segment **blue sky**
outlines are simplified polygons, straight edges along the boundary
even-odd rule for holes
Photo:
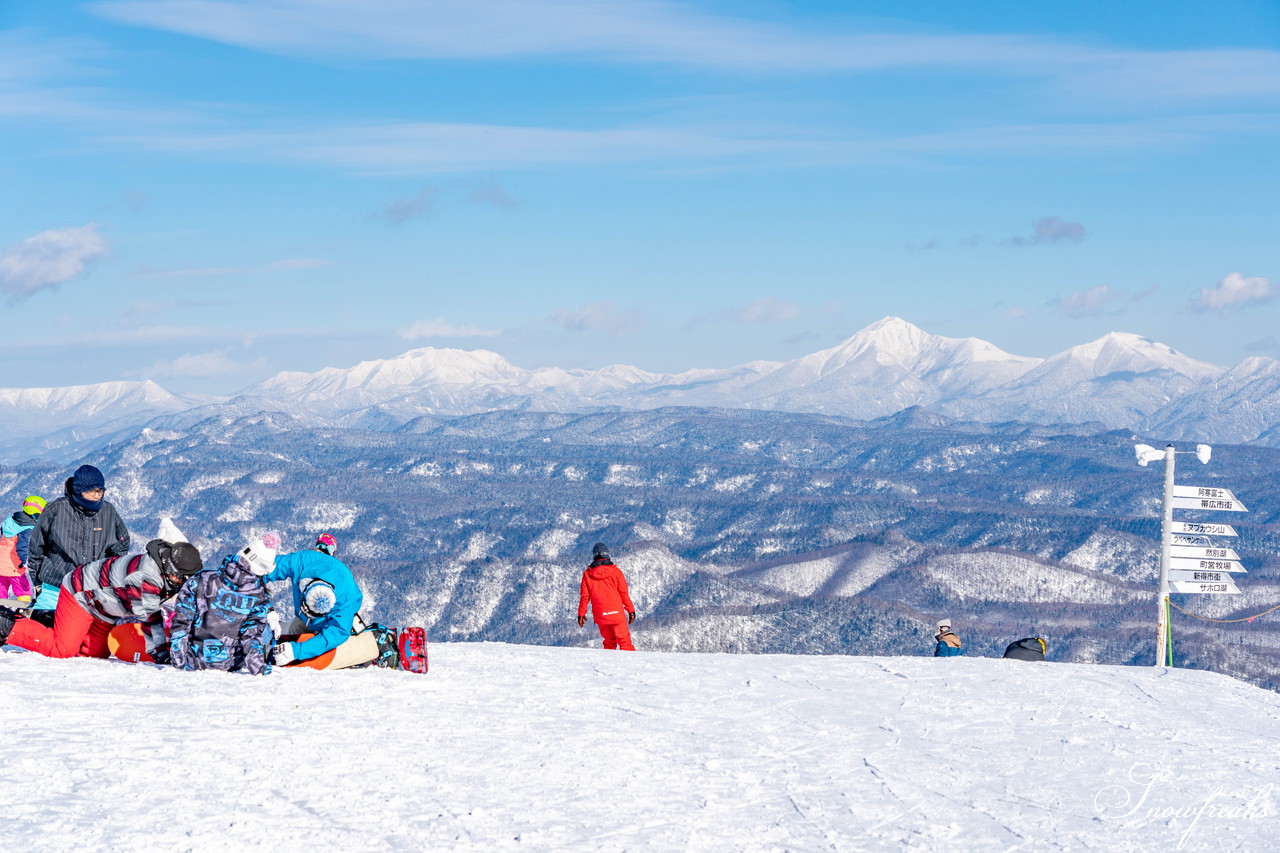
[[[150,378],[174,390],[230,392],[278,371],[343,366],[424,346],[494,349],[519,366],[595,367],[622,362],[657,371],[792,358],[835,344],[884,315],[898,315],[937,335],[984,338],[1015,354],[1045,356],[1112,331],[1137,332],[1224,366],[1254,354],[1280,358],[1280,4],[1265,2],[797,2],[634,0],[21,0],[0,5],[0,289],[6,323],[0,351],[30,368],[0,380],[8,388]]]

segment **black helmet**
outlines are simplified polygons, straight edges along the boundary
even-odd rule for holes
[[[169,560],[173,572],[184,579],[188,578],[203,569],[202,559],[197,547],[187,542],[180,542],[173,545],[170,553]]]
[[[593,559],[604,559],[606,560],[610,558],[608,547],[602,542],[598,542],[593,546],[592,553]]]

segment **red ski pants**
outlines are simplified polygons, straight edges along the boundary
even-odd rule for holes
[[[105,658],[109,656],[107,637],[114,624],[96,619],[75,600],[74,596],[64,588],[60,592],[55,614],[54,626],[51,630],[32,618],[18,620],[6,641],[10,644],[54,658],[68,658],[78,656]]]
[[[627,622],[610,623],[597,624],[603,640],[603,648],[614,650],[618,649],[635,651],[632,643]]]

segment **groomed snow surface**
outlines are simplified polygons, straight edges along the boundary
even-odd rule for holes
[[[59,661],[8,649],[0,658],[8,750],[0,793],[6,850],[271,851],[624,850],[640,851],[1077,850],[1271,850],[1280,825],[1273,784],[1280,782],[1280,696],[1207,672],[976,659],[766,656],[646,653],[492,644],[432,644],[428,676],[369,669],[331,673],[292,670],[258,678],[83,659]]]

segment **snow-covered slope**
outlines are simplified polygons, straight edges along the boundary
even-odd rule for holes
[[[599,650],[435,643],[428,676],[377,670],[280,672],[258,678],[89,660],[54,661],[29,653],[0,653],[0,685],[12,731],[2,789],[7,814],[6,849],[197,851],[422,850],[643,851],[924,850],[1265,850],[1273,844],[1280,755],[1272,737],[1280,696],[1207,672],[973,659],[808,657],[603,652]]]
[[[1280,361],[1258,357],[1252,357],[1242,361],[1214,381],[1203,384],[1174,399],[1152,415],[1153,428],[1177,438],[1206,439],[1210,437],[1219,442],[1243,442],[1252,440],[1280,427]],[[1279,442],[1273,440],[1268,443],[1274,446]]]

